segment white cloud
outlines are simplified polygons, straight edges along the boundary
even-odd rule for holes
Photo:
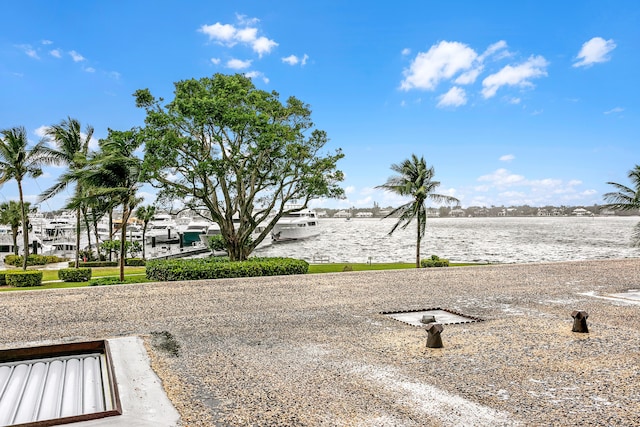
[[[295,55],[291,55],[287,57],[282,58],[282,62],[286,63],[293,66],[298,64],[299,62],[301,66],[305,66],[308,59],[308,55],[306,54],[301,58],[300,58]]]
[[[90,73],[94,73],[96,71],[95,68],[91,67],[88,67],[84,68],[84,71]]]
[[[221,61],[220,58],[211,58],[211,62],[216,65],[220,64]]]
[[[405,79],[401,83],[401,89],[406,90],[416,89],[433,90],[442,80],[451,78],[461,72],[471,69],[474,62],[478,56],[475,51],[463,43],[455,42],[442,41],[438,44],[433,46],[426,52],[420,52],[413,61],[409,69],[404,70]]]
[[[617,113],[620,113],[624,111],[624,109],[620,107],[616,107],[612,109],[604,112],[605,115]]]
[[[515,159],[515,156],[511,154],[506,154],[508,155],[504,155],[499,158],[500,161],[509,162]]]
[[[239,41],[245,43],[250,43],[254,42],[257,38],[257,28],[245,28],[236,31],[235,38]]]
[[[575,67],[589,66],[595,63],[600,63],[610,61],[609,53],[616,48],[616,44],[612,39],[606,40],[600,37],[594,37],[583,44],[581,49],[577,56],[576,62],[572,65]]]
[[[209,39],[217,42],[229,44],[234,45],[234,37],[237,31],[234,26],[229,24],[224,24],[216,23],[212,25],[202,25],[199,30],[201,32],[209,36]]]
[[[50,126],[42,125],[34,130],[34,134],[41,138],[43,138],[46,134],[46,132],[49,127]]]
[[[521,175],[515,174],[505,169],[498,169],[492,173],[482,176],[477,179],[481,184],[472,188],[474,193],[472,205],[520,205],[527,204],[533,206],[555,205],[578,200],[586,196],[593,196],[592,189],[580,192],[579,187],[584,183],[576,179],[566,181],[556,178],[528,179]],[[505,155],[500,159],[507,158],[512,155]],[[479,197],[477,193],[485,194]]]
[[[72,58],[74,62],[80,62],[85,60],[85,58],[80,54],[74,50],[73,50],[69,52],[69,54]]]
[[[501,40],[491,45],[479,56],[479,61],[483,61],[489,57],[494,56],[500,59],[506,57],[511,56],[507,49],[507,44],[505,40]]]
[[[243,74],[250,79],[254,79],[261,78],[265,84],[269,83],[269,79],[261,72],[257,71],[251,71]]]
[[[232,47],[239,43],[250,47],[260,57],[271,52],[279,44],[275,41],[263,36],[258,36],[258,28],[250,26],[256,24],[259,20],[247,18],[242,15],[236,15],[240,25],[246,25],[241,28],[237,28],[234,25],[217,23],[210,25],[203,25],[197,30],[208,36],[209,40],[228,47]]]
[[[236,69],[236,70],[249,68],[251,65],[252,61],[250,60],[231,59],[226,63],[227,68]]]
[[[437,107],[443,108],[444,107],[456,107],[467,104],[466,92],[461,88],[454,86],[445,94],[439,97],[439,101]]]
[[[477,181],[484,182],[489,182],[489,185],[500,187],[505,187],[526,183],[524,176],[510,173],[508,170],[501,168],[490,174],[484,175],[479,177]]]
[[[454,79],[456,84],[470,84],[474,83],[480,74],[483,70],[483,66],[479,66],[466,72],[461,74],[458,78]]]
[[[20,49],[28,56],[35,59],[40,59],[37,52],[31,45],[26,44],[24,45],[18,45],[17,47]]]
[[[355,187],[353,186],[348,186],[344,188],[344,190],[346,195],[353,194],[355,191]]]
[[[409,55],[411,53],[411,49],[408,48],[404,48],[401,52],[402,55],[405,56]]]
[[[508,65],[502,68],[500,71],[485,78],[482,83],[483,86],[482,93],[485,98],[492,98],[500,88],[504,86],[532,87],[531,79],[547,76],[546,67],[549,63],[541,56],[532,56],[525,62],[519,65],[515,66]]]
[[[45,40],[47,39],[43,40],[40,42],[44,45],[49,45],[53,44],[53,41],[49,40]]]
[[[58,49],[54,49],[49,52],[51,56],[55,57],[56,58],[61,58],[62,56],[62,52]]]
[[[252,42],[252,48],[261,58],[264,53],[270,53],[272,49],[279,45],[278,43],[265,37],[260,37]]]

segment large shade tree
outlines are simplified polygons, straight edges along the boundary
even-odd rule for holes
[[[49,156],[59,165],[63,165],[73,172],[81,170],[86,164],[90,141],[94,131],[93,127],[87,126],[83,135],[81,127],[79,120],[69,118],[45,129],[45,137],[57,147],[49,150]],[[75,173],[61,175],[57,182],[43,192],[40,196],[40,201],[46,200],[58,194],[70,185],[75,184],[74,194],[76,209],[76,233],[75,268],[79,268],[79,259],[82,211],[86,214],[87,206],[84,202],[83,188],[76,178]]]
[[[615,210],[625,211],[640,210],[640,165],[635,165],[635,167],[629,171],[627,175],[631,182],[631,186],[626,185],[614,182],[606,182],[611,185],[617,190],[603,195],[604,200],[608,203],[608,207]],[[640,247],[640,222],[634,228],[631,238],[631,245],[635,247]]]
[[[29,249],[28,217],[24,198],[23,182],[26,177],[36,178],[42,174],[42,165],[51,164],[53,159],[49,155],[43,140],[36,144],[30,149],[27,148],[28,142],[26,131],[24,127],[14,127],[0,131],[0,186],[12,180],[16,181],[18,188],[21,216],[23,236],[23,262],[22,269],[26,270],[28,261]]]
[[[435,173],[434,167],[428,167],[423,157],[418,158],[415,154],[398,164],[392,164],[391,169],[398,174],[389,178],[385,184],[376,187],[410,199],[408,202],[392,210],[385,218],[398,216],[398,220],[389,233],[390,235],[399,228],[406,229],[415,218],[417,224],[416,235],[416,268],[420,268],[420,250],[421,242],[425,234],[427,214],[426,202],[430,200],[438,203],[459,203],[458,199],[454,197],[435,193],[436,189],[440,186],[440,182],[433,180]]]
[[[322,197],[341,197],[344,191],[338,185],[344,176],[336,167],[336,162],[344,156],[339,149],[331,153],[321,152],[328,140],[325,132],[314,127],[309,106],[292,96],[281,103],[278,93],[258,90],[246,76],[217,74],[210,78],[192,79],[175,83],[174,99],[165,106],[146,89],[135,91],[136,104],[146,110],[144,167],[151,184],[162,189],[161,197],[184,200],[189,208],[209,210],[211,220],[219,224],[230,258],[234,260],[244,260],[263,239],[268,238],[275,223],[287,213],[307,207],[310,200]],[[251,235],[260,223],[265,229],[254,239]]]

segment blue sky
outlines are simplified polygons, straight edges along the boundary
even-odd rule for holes
[[[283,100],[292,95],[311,105],[314,124],[329,133],[328,149],[342,148],[346,156],[338,165],[345,173],[346,200],[317,201],[314,206],[343,207],[398,206],[400,199],[374,189],[392,174],[389,166],[417,153],[436,169],[435,179],[441,182],[438,192],[460,198],[463,207],[514,205],[590,205],[603,202],[602,194],[612,190],[606,181],[628,183],[626,172],[640,162],[640,91],[636,82],[640,63],[640,1],[623,1],[409,1],[396,3],[353,1],[226,1],[31,1],[2,3],[3,24],[0,30],[0,129],[24,125],[33,144],[41,139],[42,129],[70,116],[94,127],[96,140],[106,136],[108,128],[122,130],[143,124],[144,114],[134,104],[133,91],[144,88],[170,101],[175,81],[224,73],[247,73],[258,88],[277,91]],[[39,193],[53,183],[62,169],[46,168],[44,177],[26,182],[27,200],[34,201]],[[15,182],[0,187],[0,202],[18,197]],[[60,209],[68,192],[42,205],[42,210]],[[154,202],[151,188],[144,187],[146,202]]]

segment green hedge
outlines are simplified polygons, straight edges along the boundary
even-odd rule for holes
[[[43,265],[51,263],[63,262],[67,260],[66,258],[61,258],[57,256],[47,255],[49,256],[33,254],[30,254],[27,259],[27,265],[30,266],[39,265]],[[23,256],[10,254],[5,257],[4,263],[8,265],[18,266],[22,266]]]
[[[146,276],[149,280],[162,281],[171,281],[228,278],[265,276],[301,274],[306,274],[309,266],[307,261],[288,258],[251,258],[246,261],[231,262],[225,257],[213,257],[204,259],[172,260],[156,260],[147,262],[146,269]]]
[[[93,279],[89,281],[89,286],[102,286],[111,285],[122,284],[122,283],[118,277],[103,277],[99,278]]]
[[[91,268],[69,268],[67,269],[62,269],[58,270],[58,278],[63,281],[68,282],[82,282],[87,281],[91,279],[92,272]]]
[[[85,262],[81,261],[79,263],[79,267],[114,267],[119,266],[119,261],[89,261]],[[142,259],[138,258],[129,258],[125,259],[125,266],[144,266],[146,262]],[[68,265],[71,267],[75,267],[75,261],[70,261]]]
[[[27,287],[40,286],[42,283],[42,279],[43,275],[42,271],[10,271],[5,273],[5,277],[7,285],[15,287]]]
[[[441,259],[437,256],[436,255],[432,255],[430,259],[424,259],[420,261],[420,264],[422,268],[429,267],[449,267],[449,260],[447,259]]]

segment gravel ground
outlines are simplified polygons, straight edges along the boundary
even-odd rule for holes
[[[640,425],[640,301],[601,298],[640,287],[640,259],[424,269],[168,283],[0,293],[0,349],[44,342],[67,342],[135,335],[144,337],[154,367],[185,426],[473,426],[541,425],[624,426]],[[442,349],[426,348],[426,330],[392,319],[380,313],[441,307],[485,320],[480,322],[444,326]],[[589,334],[572,332],[574,310],[588,311]]]

